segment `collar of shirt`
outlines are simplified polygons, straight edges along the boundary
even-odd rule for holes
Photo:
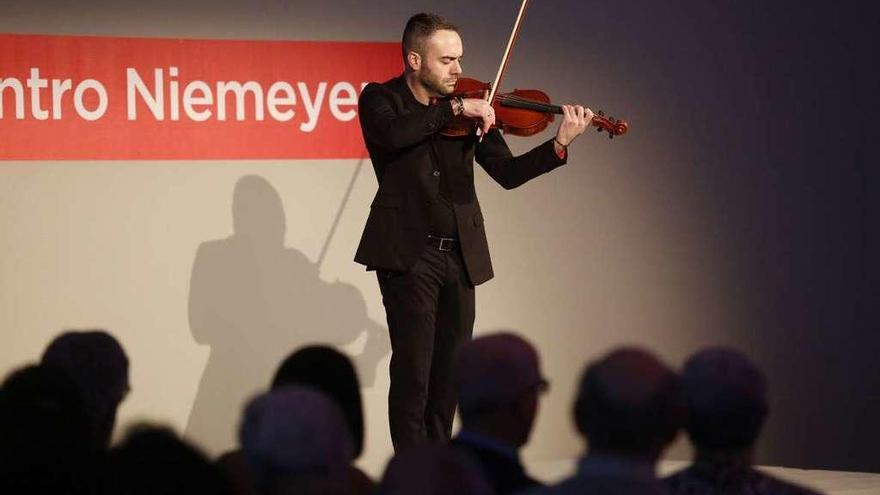
[[[495,452],[511,459],[519,463],[519,456],[516,448],[506,443],[491,437],[485,434],[471,430],[462,429],[457,438],[462,442]]]

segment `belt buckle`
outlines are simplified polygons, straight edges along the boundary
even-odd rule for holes
[[[439,238],[440,241],[438,246],[438,250],[446,252],[454,250],[453,249],[453,247],[444,248],[444,242],[448,241],[450,245],[454,244],[455,239],[440,237],[442,238]]]

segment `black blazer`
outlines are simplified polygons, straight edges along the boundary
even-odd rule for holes
[[[406,271],[415,263],[425,246],[430,224],[430,206],[439,193],[441,172],[450,174],[452,198],[461,249],[471,283],[478,285],[492,278],[493,274],[482,214],[474,189],[473,164],[474,158],[492,178],[506,189],[514,188],[565,163],[555,152],[552,139],[518,157],[513,157],[499,131],[491,130],[479,144],[474,137],[464,138],[462,163],[438,164],[433,143],[439,130],[454,117],[451,104],[446,102],[435,105],[422,112],[411,112],[403,102],[414,98],[402,75],[382,84],[372,83],[365,87],[359,99],[359,116],[364,138],[379,184],[355,258],[356,262],[375,268],[400,271]]]

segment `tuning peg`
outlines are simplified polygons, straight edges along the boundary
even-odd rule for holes
[[[600,116],[605,116],[605,115],[604,111],[600,110],[596,113]]]
[[[601,133],[603,130],[603,128],[601,127],[597,127],[597,132]]]
[[[608,133],[609,139],[613,139],[614,137],[614,133],[610,132]]]

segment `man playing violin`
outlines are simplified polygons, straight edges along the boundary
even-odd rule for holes
[[[567,146],[588,127],[594,113],[580,106],[562,105],[564,117],[554,138],[515,158],[498,130],[492,127],[495,122],[493,107],[484,99],[451,97],[462,72],[462,42],[456,27],[438,15],[418,14],[409,19],[403,35],[404,74],[385,82],[366,85],[359,100],[359,119],[379,186],[354,260],[376,271],[385,309],[392,347],[390,370],[389,413],[391,436],[396,451],[424,441],[448,442],[456,404],[452,373],[453,354],[458,346],[471,338],[475,316],[475,286],[494,277],[481,212],[474,188],[474,160],[504,189],[512,189],[567,162]],[[474,120],[475,133],[457,137],[446,136],[440,131],[460,115]]]

